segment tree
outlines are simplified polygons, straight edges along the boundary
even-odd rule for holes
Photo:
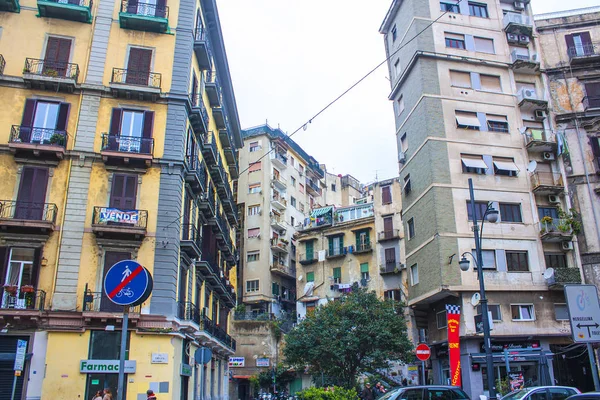
[[[286,336],[284,352],[287,363],[301,370],[308,366],[310,373],[327,375],[340,378],[340,383],[349,389],[355,385],[358,374],[365,372],[374,372],[377,368],[388,368],[390,361],[400,361],[413,360],[412,343],[408,340],[406,323],[402,304],[389,300],[383,301],[378,299],[374,292],[369,292],[363,289],[355,289],[348,295],[320,307],[310,314]]]

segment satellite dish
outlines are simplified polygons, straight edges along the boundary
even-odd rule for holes
[[[533,160],[531,161],[530,161],[527,167],[527,171],[531,173],[532,173],[536,170],[537,166],[537,161]]]
[[[478,305],[479,305],[480,301],[481,298],[480,293],[476,292],[476,294],[475,292],[471,298],[470,302],[474,308],[475,307]]]
[[[303,278],[303,276],[301,275],[298,276],[298,281],[300,281],[301,282]]]
[[[521,134],[525,134],[528,128],[526,127],[522,127],[520,128],[519,129],[519,130]]]
[[[543,273],[543,277],[547,280],[552,278],[554,276],[554,272],[555,274],[554,268],[547,268],[545,272]]]

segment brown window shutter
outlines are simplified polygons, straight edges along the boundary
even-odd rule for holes
[[[122,118],[123,109],[119,108],[113,108],[112,113],[109,135],[118,135],[120,134]]]
[[[58,117],[56,126],[56,130],[62,131],[66,131],[67,125],[70,106],[70,104],[68,103],[60,103]]]
[[[125,178],[124,197],[124,205],[125,209],[130,210],[135,209],[136,204],[137,182],[137,175],[130,175]]]
[[[152,136],[153,129],[154,113],[153,111],[145,111],[144,113],[143,132],[142,136],[145,138],[151,138]]]
[[[109,206],[112,208],[123,208],[124,186],[124,182],[126,178],[126,175],[114,174],[111,191],[111,196]]]
[[[567,51],[570,56],[572,51],[573,52],[575,47],[573,37],[573,35],[565,35],[565,39],[567,47]]]
[[[48,37],[47,43],[46,46],[45,61],[53,61],[51,62],[57,61],[58,56],[60,39],[55,37]]]
[[[24,111],[22,117],[21,126],[28,127],[32,127],[33,123],[37,101],[38,100],[32,99],[27,99],[25,104]]]
[[[385,249],[385,259],[386,263],[395,263],[396,261],[395,252],[395,248],[387,248],[389,249]]]
[[[384,232],[389,233],[391,233],[393,230],[393,219],[390,215],[390,217],[385,217],[383,218],[384,226]]]

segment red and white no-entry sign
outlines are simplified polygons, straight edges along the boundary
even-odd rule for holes
[[[426,344],[419,344],[416,348],[416,355],[419,360],[424,361],[428,360],[429,359],[431,354],[431,350],[429,346]]]

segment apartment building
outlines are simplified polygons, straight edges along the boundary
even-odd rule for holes
[[[394,104],[405,232],[406,263],[408,274],[408,304],[414,316],[414,325],[432,348],[432,358],[426,372],[428,381],[447,384],[449,376],[446,304],[459,305],[461,309],[461,349],[462,381],[471,398],[488,393],[481,335],[477,333],[474,318],[480,311],[476,300],[470,301],[480,286],[474,269],[462,273],[457,262],[467,253],[475,253],[471,219],[481,220],[489,203],[500,213],[499,223],[485,223],[482,236],[484,277],[494,324],[492,335],[495,378],[505,378],[506,370],[502,349],[532,348],[531,354],[510,361],[510,368],[523,372],[528,386],[556,379],[557,383],[586,385],[585,370],[566,359],[553,358],[548,373],[541,369],[546,363],[545,352],[560,352],[571,341],[562,286],[566,283],[581,283],[580,260],[574,248],[577,224],[568,214],[570,199],[565,189],[564,167],[555,127],[547,115],[549,98],[540,71],[540,47],[528,2],[505,1],[397,0],[392,3],[380,29],[384,39],[392,88],[389,98]],[[469,204],[468,178],[474,181],[476,204],[474,211]]]
[[[566,168],[569,191],[572,195],[573,206],[581,216],[581,230],[578,236],[578,246],[586,282],[599,286],[598,275],[600,260],[600,201],[598,197],[600,190],[600,182],[598,175],[600,168],[600,146],[598,142],[598,116],[600,116],[600,80],[597,75],[597,71],[600,66],[600,7],[595,7],[534,16],[539,37],[548,88],[551,98],[549,118],[554,122],[562,140],[561,149]]]
[[[324,190],[322,199],[324,205],[348,206],[356,203],[356,201],[361,199],[364,197],[363,190],[363,185],[355,178],[348,174],[344,175],[340,174],[334,174],[327,172],[326,165],[321,165],[321,169],[325,170],[325,177],[323,183],[326,190]]]
[[[191,0],[150,2],[101,0],[97,1],[13,0],[0,2],[0,92],[7,101],[0,118],[0,164],[4,175],[0,187],[0,278],[4,287],[1,298],[0,375],[12,378],[17,339],[27,341],[25,369],[16,382],[16,399],[60,398],[63,394],[86,399],[105,387],[117,392],[117,365],[123,308],[115,306],[103,292],[103,277],[115,262],[134,258],[149,270],[155,280],[152,295],[145,303],[130,310],[127,352],[127,398],[136,398],[152,387],[159,396],[186,399],[196,398],[202,388],[206,399],[227,399],[228,356],[234,353],[236,343],[228,333],[230,310],[235,304],[237,254],[234,243],[238,212],[230,189],[238,174],[236,151],[241,145],[239,122],[215,0]],[[213,357],[200,375],[200,365],[192,366],[194,351],[203,345],[212,348]],[[12,379],[0,379],[0,398],[11,398]]]

